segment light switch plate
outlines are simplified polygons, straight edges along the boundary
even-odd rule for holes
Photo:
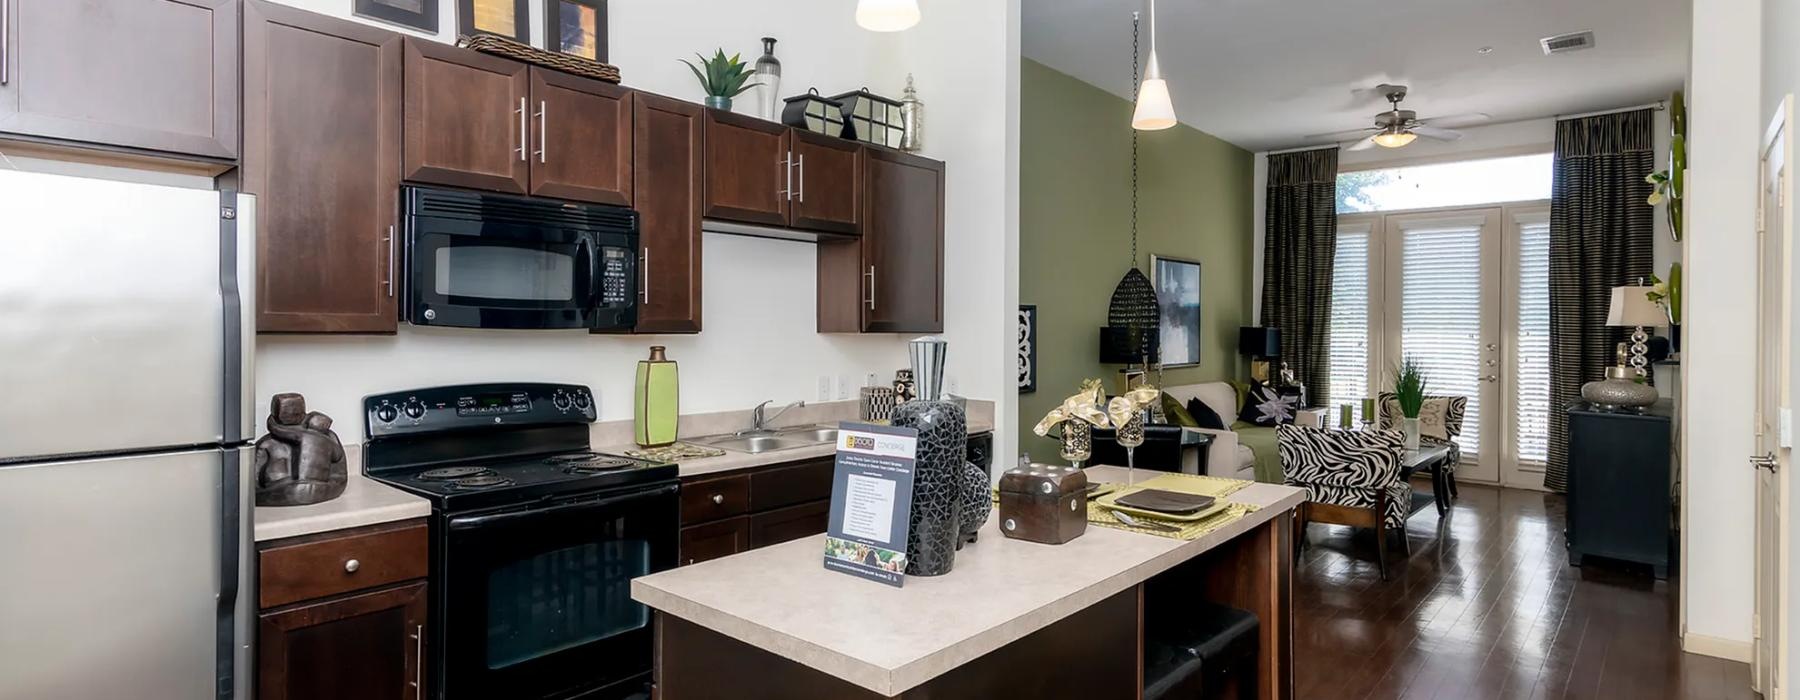
[[[1778,434],[1779,447],[1790,449],[1794,446],[1793,410],[1789,407],[1779,407]]]
[[[828,375],[822,375],[818,377],[817,390],[817,401],[830,401],[832,392],[832,377]]]
[[[849,398],[851,379],[848,375],[838,377],[836,392],[836,398],[839,400],[845,400]]]

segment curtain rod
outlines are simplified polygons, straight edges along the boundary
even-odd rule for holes
[[[1562,114],[1554,115],[1550,118],[1554,120],[1574,119],[1642,109],[1652,109],[1658,111],[1666,110],[1666,101],[1659,101],[1633,106],[1573,114]],[[1263,155],[1273,155],[1323,149],[1341,145],[1328,143],[1323,144],[1304,146],[1275,150],[1265,151]],[[1464,128],[1468,128],[1516,123],[1522,121],[1530,121],[1534,119],[1522,119],[1503,122],[1498,122],[1475,124]]]

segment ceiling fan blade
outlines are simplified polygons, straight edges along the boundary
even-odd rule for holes
[[[1441,128],[1456,128],[1485,123],[1492,119],[1490,114],[1477,112],[1460,114],[1437,116],[1425,119],[1417,120],[1422,123]]]
[[[1362,139],[1343,149],[1347,151],[1362,151],[1372,148],[1377,144],[1374,140],[1374,136],[1370,136]]]
[[[1418,135],[1439,140],[1450,141],[1461,139],[1463,136],[1463,132],[1433,126],[1421,125],[1411,127],[1410,131]]]
[[[1332,141],[1339,142],[1362,138],[1380,129],[1376,127],[1366,127],[1364,128],[1305,136],[1306,141]]]

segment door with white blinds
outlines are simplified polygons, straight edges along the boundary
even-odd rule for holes
[[[1360,399],[1370,396],[1370,376],[1378,376],[1376,341],[1370,319],[1378,317],[1379,309],[1375,308],[1381,296],[1370,289],[1378,269],[1373,254],[1376,249],[1376,228],[1380,223],[1380,216],[1340,216],[1337,236],[1329,322],[1329,396],[1322,397],[1332,421],[1338,420],[1340,406],[1349,405],[1353,414],[1360,421]]]
[[[1506,440],[1501,453],[1501,483],[1507,486],[1538,489],[1542,486],[1547,452],[1550,410],[1549,208],[1536,206],[1506,209],[1507,262],[1506,286],[1514,292],[1503,296],[1503,325],[1511,331],[1502,343],[1508,357],[1503,362],[1511,408],[1504,417]]]
[[[1464,457],[1458,475],[1476,481],[1499,481],[1500,416],[1506,412],[1499,390],[1501,267],[1490,262],[1501,260],[1501,209],[1487,209],[1386,216],[1384,233],[1387,262],[1385,305],[1387,362],[1390,368],[1409,356],[1423,367],[1429,395],[1467,397],[1467,408],[1461,434],[1456,437]],[[1383,387],[1391,383],[1391,370],[1381,373]]]

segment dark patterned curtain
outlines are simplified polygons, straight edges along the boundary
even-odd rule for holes
[[[1550,228],[1550,427],[1545,487],[1560,492],[1566,490],[1568,470],[1568,421],[1564,408],[1579,399],[1580,387],[1586,382],[1604,378],[1604,367],[1613,363],[1615,344],[1625,339],[1626,330],[1606,327],[1611,288],[1650,277],[1653,265],[1653,208],[1645,203],[1653,188],[1645,180],[1654,168],[1652,110],[1646,109],[1559,121],[1556,126],[1555,155]]]
[[[1289,364],[1314,400],[1329,396],[1328,336],[1330,299],[1337,229],[1336,192],[1338,149],[1334,148],[1269,155],[1268,160],[1261,315],[1262,326],[1281,329],[1281,359]]]

